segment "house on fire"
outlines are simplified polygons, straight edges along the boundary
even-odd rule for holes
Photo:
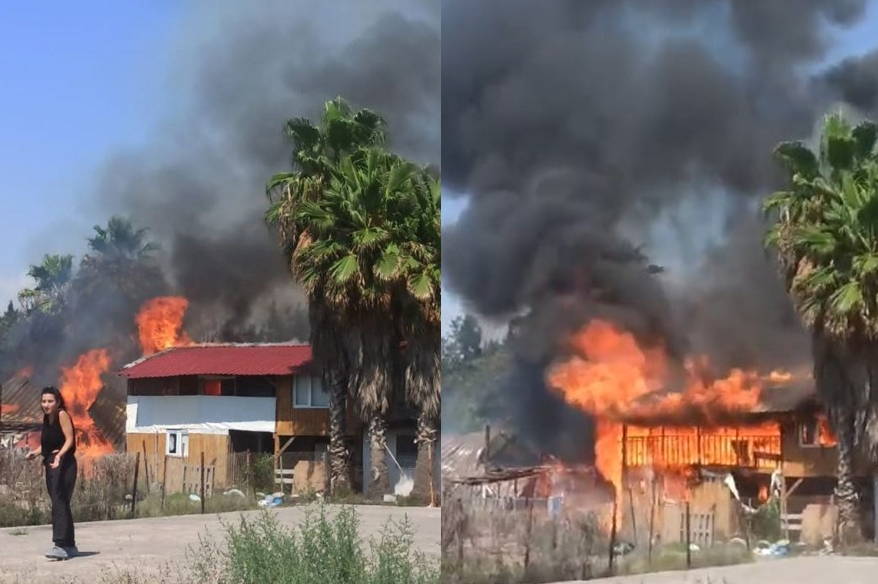
[[[653,535],[668,541],[681,541],[683,534],[685,500],[690,504],[692,538],[708,545],[715,538],[726,538],[743,532],[741,503],[757,506],[768,496],[772,475],[780,478],[779,493],[782,526],[793,539],[801,537],[815,543],[832,534],[833,494],[836,481],[837,447],[809,378],[763,389],[759,403],[751,409],[727,414],[722,418],[685,425],[674,424],[664,420],[642,420],[622,427],[619,454],[622,464],[622,534],[632,540],[644,541],[644,528],[651,520],[656,526]],[[860,460],[854,472],[868,510],[874,497],[873,477],[875,470]],[[875,518],[867,517],[864,525],[872,526]]]
[[[168,481],[184,466],[198,465],[203,451],[206,466],[213,466],[216,487],[227,485],[233,473],[233,453],[273,453],[282,469],[292,470],[295,489],[323,490],[327,470],[325,461],[329,443],[329,397],[313,364],[310,346],[291,344],[197,344],[172,348],[140,359],[125,366],[119,373],[127,379],[127,448],[129,452],[144,452],[150,462],[168,457]],[[415,417],[393,421],[388,436],[390,485],[400,484],[402,475],[413,476],[415,448]],[[347,432],[356,482],[362,487],[362,468],[369,465],[365,457],[364,426],[350,406],[347,415]]]

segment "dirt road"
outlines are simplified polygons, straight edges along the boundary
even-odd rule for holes
[[[669,572],[591,580],[587,584],[822,584],[870,584],[878,580],[878,558],[867,558],[824,556],[813,556],[787,559],[762,560],[751,564],[701,569],[684,572]]]
[[[113,576],[125,571],[132,571],[142,576],[144,582],[159,578],[163,565],[184,562],[187,546],[197,546],[199,535],[208,534],[222,537],[221,516],[226,523],[238,520],[240,512],[220,515],[197,515],[77,524],[77,542],[82,556],[63,562],[52,562],[42,556],[51,546],[51,527],[45,526],[16,529],[0,529],[0,584],[29,584],[81,582],[93,584],[114,582]],[[389,518],[398,521],[407,515],[415,532],[415,546],[421,551],[438,559],[440,551],[441,509],[362,506],[358,508],[363,538],[379,534]],[[275,509],[281,524],[294,526],[305,517],[305,507]],[[249,518],[258,515],[258,510],[243,514]]]

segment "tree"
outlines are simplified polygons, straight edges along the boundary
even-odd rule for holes
[[[303,203],[298,214],[301,223],[310,226],[311,244],[298,248],[293,260],[302,272],[301,284],[310,297],[318,287],[326,300],[341,313],[349,316],[346,326],[361,333],[353,354],[358,365],[351,391],[362,419],[368,424],[372,467],[368,494],[378,497],[389,490],[386,456],[387,419],[396,393],[403,387],[412,388],[407,394],[425,407],[419,427],[422,445],[431,446],[435,439],[439,386],[439,244],[438,182],[425,178],[417,166],[377,147],[362,148],[344,157],[330,174],[321,198]],[[432,240],[423,223],[436,223]],[[399,351],[400,345],[408,346],[408,351]]]
[[[435,465],[435,445],[441,422],[441,181],[427,172],[422,172],[405,198],[405,204],[411,207],[405,214],[407,230],[399,238],[404,254],[400,259],[401,269],[397,279],[395,309],[400,327],[400,334],[405,350],[401,352],[405,397],[418,409],[417,436],[418,453],[415,471],[413,493],[419,499],[429,498],[431,504],[435,504],[435,492],[432,485]]]
[[[67,287],[73,276],[73,255],[46,254],[40,264],[30,266],[27,275],[34,280],[36,287],[22,290],[18,296],[20,304],[24,307],[26,313],[37,311],[45,313],[57,313],[61,307],[60,302]]]
[[[875,149],[878,126],[867,121],[852,127],[840,112],[825,117],[818,149],[814,152],[801,142],[783,142],[776,148],[775,154],[787,171],[787,188],[768,197],[764,205],[772,221],[765,243],[776,252],[785,284],[799,315],[812,333],[816,389],[827,409],[829,420],[838,439],[838,476],[836,494],[840,508],[840,533],[844,542],[861,537],[858,494],[853,479],[853,466],[859,453],[868,454],[873,461],[877,452],[878,400],[872,392],[873,379],[878,378],[878,156]]]
[[[311,223],[308,215],[301,213],[305,205],[319,202],[324,196],[324,189],[331,181],[333,172],[345,156],[362,148],[380,146],[385,142],[385,121],[377,113],[364,109],[355,112],[343,99],[337,98],[326,103],[319,126],[315,126],[306,118],[296,118],[286,122],[285,131],[293,146],[292,171],[273,175],[266,188],[270,205],[265,217],[268,224],[276,226],[291,273],[305,288],[309,305],[310,339],[315,362],[322,372],[324,385],[328,390],[330,401],[330,487],[332,491],[350,488],[349,450],[346,441],[346,421],[347,399],[358,376],[361,340],[360,331],[352,328],[354,320],[351,313],[360,297],[345,298],[331,293],[331,274],[309,272],[314,268],[297,260],[300,255],[313,246],[328,246],[333,242],[318,239],[319,224]]]
[[[156,256],[159,246],[148,239],[148,229],[135,228],[130,221],[114,215],[109,220],[106,227],[94,225],[94,236],[87,239],[89,250],[80,263],[80,268],[70,288],[69,303],[76,317],[72,319],[71,325],[77,337],[93,337],[97,334],[105,342],[118,347],[127,347],[126,354],[132,358],[139,353],[139,348],[133,343],[132,330],[133,323],[132,314],[136,312],[145,300],[167,293],[167,285]]]

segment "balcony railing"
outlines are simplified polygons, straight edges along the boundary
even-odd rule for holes
[[[735,466],[759,469],[763,468],[772,469],[779,465],[781,458],[781,435],[756,436],[738,435],[651,435],[649,436],[629,436],[626,443],[627,447],[626,457],[628,466],[674,466],[697,465]]]

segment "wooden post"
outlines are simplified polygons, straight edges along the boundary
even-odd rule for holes
[[[611,531],[609,544],[608,567],[608,575],[613,575],[614,559],[614,550],[616,543],[617,522],[618,502],[618,495],[614,489],[614,495],[612,511]]]
[[[633,489],[628,485],[627,489],[629,500],[629,505],[631,517],[632,529],[632,537],[634,545],[638,545],[639,543],[637,535],[636,523],[635,508],[633,497]]]
[[[245,470],[244,475],[248,484],[249,490],[255,492],[255,486],[254,477],[252,476],[251,455],[251,451],[248,449],[246,453],[245,466]]]
[[[621,471],[621,483],[617,497],[621,497],[623,499],[619,502],[624,506],[624,492],[629,488],[628,471],[628,463],[627,440],[628,435],[627,424],[623,424],[622,429],[621,458],[621,462],[622,466]],[[624,531],[624,519],[621,523],[622,528]],[[634,520],[632,512],[632,526]]]
[[[135,458],[134,481],[132,494],[131,511],[134,515],[136,505],[137,495],[137,487],[139,472],[140,461],[141,459],[140,452],[137,452]]]
[[[164,509],[166,489],[167,479],[167,466],[168,458],[165,454],[163,462],[162,480],[161,495],[161,509]]]
[[[149,468],[147,450],[145,438],[142,442],[144,469],[147,497],[150,493],[150,485]]]
[[[873,509],[874,517],[873,515],[874,527],[874,540],[878,543],[878,472],[873,474]]]
[[[786,480],[785,476],[781,475],[780,511],[779,516],[779,521],[781,529],[783,530],[785,539],[789,542],[789,523],[787,515],[787,493]],[[769,492],[769,502],[771,497],[771,492]]]
[[[648,563],[651,565],[653,547],[654,531],[654,523],[656,499],[656,479],[654,469],[653,470],[651,489],[650,521],[649,531],[648,554]]]
[[[691,569],[691,535],[690,512],[690,502],[687,496],[687,500],[685,506],[685,519],[686,541],[686,557],[687,569]]]
[[[201,508],[201,513],[204,514],[205,510],[205,472],[204,453],[203,449],[200,454],[200,486]]]
[[[485,446],[483,460],[485,468],[487,468],[490,457],[490,437],[491,439],[490,425],[486,424],[485,429]]]
[[[524,573],[527,574],[529,566],[532,540],[533,518],[533,499],[529,497],[527,500],[528,512],[528,522],[526,528],[526,537],[524,561]]]
[[[428,444],[428,458],[429,470],[430,492],[430,500],[429,507],[436,507],[435,477],[434,462],[434,455],[435,439]]]

